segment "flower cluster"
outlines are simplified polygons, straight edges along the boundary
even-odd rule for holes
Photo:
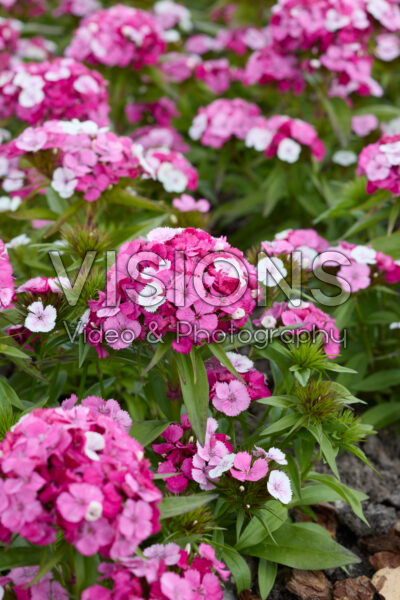
[[[26,154],[34,161],[41,150],[59,150],[56,154],[46,154],[48,163],[45,176],[49,170],[52,174],[51,187],[64,198],[70,198],[75,192],[82,192],[85,199],[90,202],[97,200],[106,189],[115,184],[122,178],[135,178],[144,173],[141,147],[134,144],[130,138],[118,136],[104,129],[100,129],[94,121],[47,121],[41,126],[26,129],[16,138],[2,148],[3,154],[7,157],[21,156]],[[37,170],[40,170],[41,160]]]
[[[73,15],[77,17],[84,17],[100,9],[102,4],[97,0],[60,0],[59,5],[54,11],[54,15],[57,16],[64,14],[69,14]]]
[[[121,565],[105,563],[100,563],[99,572],[106,583],[107,589],[99,584],[85,590],[82,595],[82,600],[111,600],[115,598],[140,598],[144,600],[198,600],[207,596],[212,600],[222,600],[223,596],[221,582],[227,580],[230,573],[225,564],[217,559],[213,548],[209,544],[199,543],[198,554],[190,555],[190,550],[181,550],[177,544],[169,543],[165,545],[155,544],[145,549],[142,556],[123,561]]]
[[[318,254],[327,250],[330,246],[329,242],[323,238],[313,229],[289,229],[277,233],[272,241],[264,241],[261,245],[262,250],[266,252],[268,256],[287,256],[297,251],[302,253],[302,264],[303,268],[311,268],[313,261]]]
[[[39,566],[29,566],[27,567],[19,567],[11,569],[9,573],[5,576],[0,577],[0,586],[7,586],[5,590],[12,589],[18,600],[42,600],[53,598],[57,600],[68,600],[68,593],[59,582],[55,580],[51,572],[43,575],[37,583],[30,585],[32,581],[39,573]],[[0,594],[5,592],[4,587],[0,587]]]
[[[145,150],[152,149],[168,149],[180,153],[189,151],[189,146],[184,142],[183,138],[174,127],[165,125],[147,125],[136,129],[131,135],[131,137],[136,143],[141,145]]]
[[[280,91],[287,91],[291,89],[297,94],[303,92],[305,85],[304,77],[297,60],[295,56],[291,54],[287,54],[277,51],[275,47],[268,45],[252,53],[247,62],[243,75],[243,83],[246,85],[252,85],[257,84],[264,85],[272,82],[276,82]]]
[[[145,65],[155,64],[165,49],[162,29],[152,15],[145,11],[118,4],[108,9],[97,11],[84,18],[75,32],[73,40],[66,50],[66,56],[94,64],[124,67],[131,66],[135,69],[139,69]]]
[[[7,250],[3,241],[0,238],[0,311],[11,306],[12,301],[14,294],[14,283],[12,267],[9,261]]]
[[[268,158],[276,156],[282,161],[293,163],[297,161],[301,153],[302,145],[309,147],[313,155],[319,162],[323,159],[325,152],[324,146],[313,126],[303,120],[290,118],[284,115],[277,115],[268,119],[262,116],[258,106],[238,98],[233,100],[218,99],[206,107],[201,107],[193,121],[189,134],[192,139],[196,140],[200,139],[203,145],[219,148],[233,137],[244,140],[247,147],[263,151]]]
[[[45,0],[0,0],[0,7],[9,12],[18,16],[34,17],[40,15],[45,11]]]
[[[5,19],[0,16],[0,64],[1,70],[5,69],[8,67],[10,60],[15,53],[17,51],[21,28],[21,23],[14,19]]]
[[[399,175],[400,155],[400,135],[384,135],[378,142],[365,146],[359,157],[357,171],[359,175],[365,175],[367,178],[367,192],[372,194],[378,189],[385,189],[397,195],[400,193],[400,179]]]
[[[100,126],[107,125],[109,108],[106,82],[98,72],[89,69],[82,64],[71,59],[63,58],[58,58],[51,61],[45,61],[38,63],[20,63],[9,69],[2,72],[0,80],[0,119],[8,118],[14,114],[22,121],[35,125],[50,119],[65,119],[92,120]]]
[[[146,116],[152,116],[157,123],[162,126],[170,126],[172,118],[180,116],[175,103],[167,97],[162,97],[154,102],[143,102],[127,103],[125,107],[126,116],[130,122],[134,124],[139,122]]]
[[[100,291],[99,299],[88,301],[91,310],[87,332],[87,339],[103,356],[105,351],[101,344],[102,340],[116,350],[130,346],[134,339],[151,334],[160,340],[169,332],[176,334],[173,344],[175,351],[188,353],[193,345],[198,345],[223,332],[234,331],[244,325],[254,308],[258,292],[255,269],[244,258],[242,252],[230,246],[223,237],[218,239],[199,229],[157,228],[149,233],[146,240],[139,239],[123,244],[117,256],[116,263],[107,274],[107,295]]]
[[[340,354],[339,332],[335,323],[335,319],[309,302],[304,302],[300,307],[296,308],[287,302],[275,302],[272,307],[265,311],[259,319],[254,320],[254,323],[267,329],[272,329],[276,327],[296,325],[302,327],[296,327],[296,334],[300,336],[302,332],[313,332],[320,333],[322,340],[325,352],[329,358],[334,358]]]
[[[162,184],[166,192],[173,193],[181,193],[188,189],[193,191],[197,188],[198,180],[198,175],[197,171],[185,157],[179,152],[172,149],[157,148],[150,148],[145,154],[146,167],[151,169],[152,177]],[[180,147],[180,138],[174,138],[172,129],[172,143]]]
[[[210,399],[215,409],[231,417],[236,416],[249,408],[251,401],[257,400],[263,398],[268,397],[272,394],[265,383],[265,375],[253,367],[254,363],[246,356],[232,352],[228,352],[227,355],[237,372],[241,376],[242,382],[237,378],[215,359],[211,359],[207,364],[207,374],[210,390]]]
[[[0,507],[1,539],[7,544],[15,533],[36,545],[47,545],[55,542],[58,530],[62,531],[65,538],[83,555],[89,556],[99,552],[102,556],[117,559],[130,557],[142,541],[160,529],[158,505],[162,495],[154,485],[148,463],[143,457],[143,450],[139,443],[128,435],[112,418],[104,415],[97,405],[88,404],[74,408],[36,409],[23,418],[6,436],[0,445],[1,500]]]

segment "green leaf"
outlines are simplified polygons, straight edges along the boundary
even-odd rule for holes
[[[277,564],[264,559],[260,559],[258,567],[258,582],[260,595],[262,600],[266,600],[272,589],[274,585],[276,579],[277,571]]]
[[[144,375],[150,371],[160,361],[170,348],[173,340],[172,336],[170,339],[164,338],[162,342],[159,343],[153,356],[147,367],[143,370],[142,375]]]
[[[0,571],[12,569],[17,567],[34,566],[40,564],[41,556],[41,551],[35,547],[25,547],[3,548],[0,554]]]
[[[211,501],[218,497],[216,496],[218,495],[206,492],[193,495],[175,497],[164,497],[160,505],[161,517],[159,518],[164,519],[169,518],[189,512],[201,507]]]
[[[47,552],[43,555],[45,559],[40,561],[39,570],[37,574],[34,578],[29,585],[32,585],[36,583],[45,575],[60,563],[62,562],[62,559],[67,550],[66,546],[66,542],[62,542],[55,550],[51,552],[49,558]]]
[[[189,419],[193,429],[200,444],[204,446],[209,400],[209,386],[204,362],[198,350],[192,348],[190,355],[176,353],[175,355],[183,398],[188,414]]]
[[[261,436],[269,436],[276,433],[279,433],[286,430],[300,422],[300,416],[296,413],[291,413],[286,415],[280,419],[276,422],[272,424],[262,431]]]
[[[390,255],[395,259],[400,259],[400,232],[396,232],[389,236],[384,236],[376,238],[371,241],[371,245],[375,250],[383,252]]]
[[[369,524],[363,513],[362,506],[358,495],[354,493],[354,491],[330,475],[326,474],[321,474],[314,472],[309,474],[309,479],[326,485],[330,487],[342,497],[351,507],[354,513],[369,526]]]
[[[0,353],[11,357],[14,358],[26,360],[31,360],[31,358],[25,353],[18,348],[12,345],[1,343],[0,344]]]
[[[145,447],[163,433],[170,423],[170,421],[166,420],[150,420],[146,421],[139,421],[133,422],[130,432],[131,437],[135,438],[139,443]]]
[[[291,396],[271,396],[266,398],[258,399],[257,402],[263,404],[280,408],[288,408],[293,405],[293,403],[297,401],[297,399],[295,396]]]
[[[400,402],[386,402],[373,407],[366,411],[362,416],[362,422],[370,425],[377,429],[383,428],[393,424],[400,420]]]
[[[14,390],[3,377],[0,377],[0,403],[9,403],[23,411],[25,407],[22,402]]]
[[[286,520],[288,515],[288,512],[286,507],[276,500],[270,500],[260,509],[257,512],[268,528],[271,533],[272,533],[281,527]],[[268,535],[267,530],[260,525],[260,520],[254,515],[242,533],[235,547],[237,550],[241,551],[246,548],[262,542]]]
[[[246,549],[246,554],[298,569],[307,570],[320,570],[334,568],[360,562],[359,558],[348,550],[334,541],[326,530],[318,525],[311,523],[293,523],[284,525],[274,533],[276,545],[271,539],[267,539],[261,544]]]
[[[367,377],[363,380],[358,383],[354,386],[358,393],[360,391],[367,392],[378,391],[385,390],[389,388],[400,384],[400,370],[396,369],[391,369],[377,372]]]
[[[251,575],[249,567],[244,558],[233,548],[225,546],[221,550],[221,556],[223,561],[224,561],[231,572],[236,584],[238,595],[244,590],[250,589],[251,585]]]

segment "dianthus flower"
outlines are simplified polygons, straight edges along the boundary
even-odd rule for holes
[[[17,423],[0,444],[0,483],[1,491],[0,510],[1,538],[7,544],[15,533],[36,545],[54,544],[58,530],[81,554],[89,556],[99,552],[102,556],[116,560],[132,556],[141,542],[160,529],[158,504],[162,496],[153,483],[148,461],[143,458],[143,448],[133,439],[111,418],[88,406],[79,406],[68,410],[62,408],[36,409]]]
[[[14,19],[5,19],[0,16],[0,66],[2,71],[8,67],[10,60],[15,54],[17,50],[22,24],[18,21]]]
[[[131,135],[131,137],[136,143],[141,145],[145,150],[154,149],[168,149],[177,152],[183,153],[189,151],[189,146],[184,141],[182,137],[174,127],[165,125],[164,126],[156,125],[147,125],[136,129]]]
[[[148,333],[160,339],[170,332],[174,333],[173,348],[180,352],[189,352],[193,345],[198,345],[210,339],[219,332],[234,331],[244,325],[254,308],[258,290],[255,270],[244,258],[242,252],[230,246],[223,237],[218,239],[199,229],[157,228],[149,233],[147,238],[125,243],[118,253],[116,263],[107,274],[107,295],[100,291],[98,300],[88,301],[91,311],[87,330],[87,339],[103,355],[102,339],[114,349],[127,348],[138,337],[145,338]]]
[[[66,50],[66,56],[93,64],[124,67],[131,66],[135,69],[139,69],[145,65],[151,65],[156,63],[159,57],[165,50],[165,44],[161,27],[149,12],[119,4],[106,9],[97,11],[84,18],[75,32],[71,43]]]
[[[254,120],[246,135],[245,142],[247,147],[252,147],[260,151],[264,150],[267,158],[277,157],[284,162],[293,163],[299,159],[302,149],[302,145],[308,147],[315,158],[320,161],[324,158],[325,150],[323,142],[319,139],[318,134],[314,127],[310,124],[300,119],[293,119],[285,115],[275,115],[268,119],[260,118]]]
[[[29,585],[39,572],[39,566],[29,566],[27,567],[19,567],[11,569],[7,575],[0,578],[0,586],[5,586],[7,590],[11,590],[15,593],[17,600],[42,600],[51,598],[55,600],[68,600],[69,596],[67,592],[59,582],[54,579],[51,572],[44,574],[37,583]],[[0,592],[5,590],[0,587]]]
[[[145,154],[145,158],[146,164],[150,166],[153,172],[153,178],[159,181],[167,192],[172,193],[183,193],[186,189],[194,191],[197,187],[198,179],[198,175],[197,171],[185,157],[181,153],[171,149],[165,148],[159,148],[150,148]],[[172,135],[172,143],[179,144],[180,140]]]
[[[172,0],[158,0],[153,6],[153,13],[155,18],[159,24],[165,31],[177,26],[184,31],[189,31],[192,29],[191,14],[188,8],[183,5]]]
[[[27,17],[34,17],[39,15],[45,12],[46,7],[45,0],[0,0],[0,7],[3,7],[3,10],[9,11],[12,15]]]
[[[367,193],[373,193],[378,189],[385,189],[397,195],[400,193],[400,178],[399,174],[400,156],[400,135],[384,135],[378,142],[368,145],[364,148],[359,156],[357,174],[367,176]]]
[[[41,126],[35,128],[29,127],[16,138],[2,148],[4,156],[12,158],[28,154],[34,163],[36,153],[51,149],[59,150],[56,154],[46,153],[48,163],[46,176],[49,170],[52,174],[51,187],[64,198],[70,198],[75,192],[81,192],[86,201],[96,201],[106,189],[115,184],[122,178],[136,178],[145,172],[141,147],[134,144],[130,138],[115,135],[105,128],[99,129],[98,125],[92,121],[74,121],[47,121]],[[38,171],[43,163],[39,161]]]
[[[233,100],[223,99],[216,100],[207,106],[200,108],[197,115],[194,119],[189,132],[190,137],[195,140],[200,140],[203,145],[219,148],[224,145],[227,141],[233,137],[244,140],[256,117],[260,116],[261,112],[260,108],[256,105],[239,98]]]
[[[298,334],[300,341],[302,332],[312,332],[321,336],[325,352],[329,358],[334,358],[340,354],[340,340],[339,331],[336,326],[335,319],[311,303],[307,302],[302,303],[301,307],[295,308],[286,302],[276,302],[259,318],[254,321],[256,325],[267,328],[271,328],[294,325],[304,325],[304,327],[296,327],[293,333]]]
[[[248,357],[232,352],[228,352],[227,354],[233,365],[243,380],[242,382],[233,375],[221,364],[216,359],[212,359],[206,363],[208,380],[210,389],[210,401],[217,410],[228,416],[236,416],[245,410],[250,406],[250,402],[256,400],[272,395],[265,383],[265,375],[254,368],[254,364]]]
[[[106,82],[98,72],[89,69],[82,64],[72,59],[57,58],[52,61],[45,61],[38,63],[18,63],[8,70],[2,72],[0,79],[0,118],[7,118],[15,114],[19,119],[33,125],[52,119],[65,119],[92,120],[100,126],[107,125],[109,108]]]
[[[144,600],[198,600],[206,596],[212,600],[222,600],[223,596],[221,581],[226,581],[230,574],[224,563],[217,559],[214,550],[210,545],[203,543],[199,545],[198,554],[190,554],[185,550],[181,550],[174,542],[165,545],[159,544],[152,545],[143,551],[144,556],[121,561],[120,565],[115,564],[101,563],[98,570],[102,575],[102,580],[106,582],[107,588],[99,584],[85,590],[82,595],[82,600],[109,600],[121,598],[140,598]]]
[[[286,257],[296,251],[301,253],[302,263],[302,267],[306,269],[311,269],[313,261],[318,254],[327,250],[330,246],[329,242],[323,238],[313,229],[289,229],[278,233],[272,241],[264,241],[261,245],[262,250],[269,256],[279,256]]]
[[[157,124],[164,127],[170,126],[172,118],[180,116],[175,103],[169,97],[162,97],[154,102],[140,102],[128,103],[125,107],[126,116],[131,123],[137,123],[141,121],[145,115],[153,117]]]
[[[97,0],[60,0],[59,5],[54,12],[54,16],[58,16],[64,14],[70,14],[77,17],[85,17],[90,14],[100,9],[101,9],[101,3]]]
[[[0,238],[0,311],[10,307],[11,306],[14,294],[14,282],[12,266],[9,261],[7,250],[3,241]]]
[[[305,85],[303,74],[297,59],[294,55],[279,53],[274,47],[269,45],[259,50],[256,50],[248,59],[243,76],[243,84],[248,85],[259,84],[264,85],[273,82],[277,82],[279,90],[284,92],[292,89],[297,94],[301,93],[304,89]]]

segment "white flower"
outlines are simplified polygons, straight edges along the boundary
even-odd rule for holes
[[[269,130],[265,128],[257,127],[252,127],[248,132],[246,136],[245,143],[246,147],[253,148],[258,151],[264,151],[268,147],[271,142],[273,137],[273,133]]]
[[[245,315],[246,314],[244,309],[242,308],[238,308],[232,313],[231,317],[235,320],[239,320],[242,319]]]
[[[325,26],[328,31],[334,32],[350,24],[350,19],[348,16],[340,14],[336,9],[332,8],[332,9],[328,10],[326,16]]]
[[[207,126],[207,116],[203,113],[198,115],[194,118],[191,126],[189,130],[189,135],[191,139],[195,140],[199,140],[204,132]]]
[[[88,75],[82,75],[75,81],[73,85],[74,89],[80,93],[85,94],[91,94],[91,93],[95,94],[99,92],[99,86],[96,80],[92,77]]]
[[[266,452],[265,457],[268,460],[273,461],[281,465],[286,465],[288,464],[284,454],[280,449],[273,447],[272,447]]]
[[[17,139],[15,143],[16,147],[27,152],[36,152],[42,149],[47,141],[47,135],[45,131],[37,131],[33,128],[29,127],[30,128],[25,129],[21,135]]]
[[[351,252],[351,256],[357,263],[362,264],[376,264],[376,251],[372,248],[365,246],[360,245],[355,247]]]
[[[97,453],[105,448],[105,442],[104,437],[100,434],[96,432],[89,431],[85,433],[86,443],[85,441],[84,451],[85,455],[92,460],[99,461],[99,457]]]
[[[7,158],[3,156],[0,156],[0,177],[5,177],[3,176],[7,175],[9,167],[9,162]]]
[[[253,368],[254,364],[247,356],[233,352],[226,352],[226,353],[232,364],[238,373],[245,373],[249,371]]]
[[[287,271],[282,260],[276,257],[263,257],[258,263],[257,267],[257,271],[258,281],[262,283],[267,287],[275,287],[283,279],[287,276]]]
[[[150,231],[147,235],[147,241],[154,241],[163,243],[171,239],[183,231],[183,228],[159,227]]]
[[[83,333],[84,330],[87,326],[89,322],[90,313],[90,309],[87,309],[80,318],[79,320],[78,327],[78,335]]]
[[[274,239],[277,240],[279,240],[286,239],[291,232],[294,230],[290,229],[287,229],[281,231],[276,234]]]
[[[301,151],[301,146],[296,142],[290,138],[284,138],[280,143],[278,147],[277,155],[280,160],[293,164],[297,161],[300,155]]]
[[[8,248],[14,248],[22,245],[26,245],[30,243],[31,239],[24,233],[17,236],[15,237],[6,244],[7,249]]]
[[[166,43],[174,43],[178,42],[181,38],[181,36],[178,30],[174,29],[169,29],[171,30],[165,30],[163,33],[163,37]]]
[[[56,70],[51,71],[47,71],[44,76],[44,78],[48,81],[56,82],[64,79],[68,79],[71,75],[71,73],[69,69],[65,66],[62,66]]]
[[[88,506],[87,511],[85,515],[85,520],[91,522],[98,520],[102,515],[103,507],[101,503],[97,501],[91,501]]]
[[[390,330],[400,329],[400,322],[394,322],[390,324],[389,327]]]
[[[54,329],[57,316],[57,310],[51,305],[49,305],[44,308],[41,300],[37,301],[28,306],[28,314],[24,323],[25,327],[32,332],[48,332]]]
[[[18,209],[21,204],[21,198],[17,196],[10,198],[6,196],[2,196],[1,198],[0,196],[0,212],[5,212],[9,211],[14,212]]]
[[[271,495],[273,497],[277,499],[284,504],[290,503],[292,496],[290,481],[286,474],[282,472],[276,470],[271,472],[268,480],[267,487],[268,491]]]
[[[261,320],[261,325],[266,329],[271,329],[275,328],[277,320],[271,315],[265,315]]]
[[[354,152],[346,150],[340,150],[336,152],[335,152],[333,156],[332,157],[332,161],[336,164],[346,167],[351,165],[357,162],[357,156]]]
[[[168,192],[183,193],[187,186],[188,179],[184,173],[177,169],[170,162],[164,162],[158,170],[157,175],[158,180],[163,184],[164,189]]]
[[[390,12],[390,5],[384,0],[369,0],[367,7],[368,12],[375,18],[379,21],[386,13]]]
[[[235,453],[231,453],[224,456],[219,463],[219,464],[209,471],[208,476],[212,479],[218,478],[225,472],[229,470],[233,467],[235,457]]]
[[[18,97],[18,101],[21,106],[25,108],[31,108],[40,103],[45,99],[45,95],[41,86],[37,85],[29,85],[29,87],[23,88]],[[43,83],[40,78],[31,78],[34,79],[39,79]]]
[[[15,170],[10,171],[7,177],[3,182],[3,189],[7,192],[12,192],[20,189],[23,187],[24,173],[21,171],[15,169]]]
[[[77,135],[81,133],[85,133],[88,135],[95,135],[99,132],[108,131],[108,127],[100,128],[98,126],[94,121],[88,120],[82,122],[77,119],[74,119],[70,121],[59,121],[58,124],[61,128],[63,132],[69,134],[73,135]]]
[[[73,171],[67,168],[59,167],[54,171],[51,186],[54,190],[58,192],[62,198],[70,198],[73,194],[78,182]]]
[[[144,307],[147,311],[152,313],[156,312],[159,307],[166,301],[165,292],[162,285],[158,282],[156,280],[152,280],[151,283],[147,284],[140,292],[136,300],[138,304]]]
[[[302,246],[298,247],[296,251],[301,252],[302,256],[302,264],[303,268],[307,268],[310,267],[318,253],[316,250],[307,246]]]
[[[379,150],[386,155],[386,156],[391,166],[396,166],[400,165],[400,142],[391,143],[385,144],[379,146]]]
[[[384,133],[389,136],[399,135],[400,131],[400,117],[398,117],[386,123],[383,123],[382,126],[383,133]]]

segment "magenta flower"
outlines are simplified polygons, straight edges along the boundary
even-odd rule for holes
[[[185,579],[181,578],[178,574],[171,572],[165,572],[161,577],[161,590],[164,595],[170,600],[187,600],[192,598],[192,588],[190,583]]]
[[[268,464],[266,460],[261,458],[256,459],[252,465],[252,456],[246,452],[240,452],[236,454],[233,467],[230,471],[231,475],[236,479],[243,482],[248,481],[257,481],[265,477],[268,471]]]

